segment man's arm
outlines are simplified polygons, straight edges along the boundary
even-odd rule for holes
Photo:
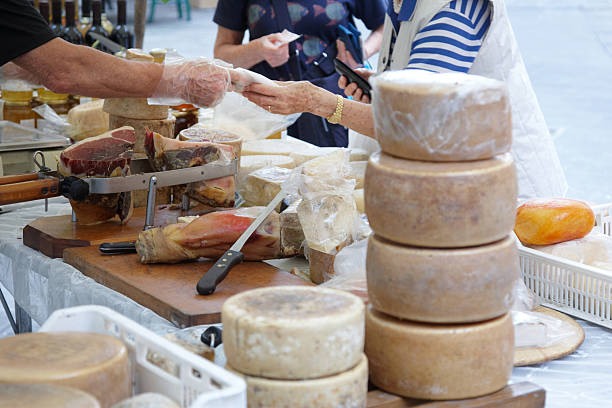
[[[159,64],[130,61],[109,55],[88,47],[74,45],[63,40],[56,38],[13,60],[16,65],[32,74],[37,81],[54,92],[83,95],[102,98],[115,97],[149,97],[155,92],[162,76],[163,66]]]

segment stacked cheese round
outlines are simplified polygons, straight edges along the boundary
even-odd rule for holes
[[[249,407],[322,406],[364,406],[367,390],[367,362],[363,354],[364,339],[365,309],[363,302],[357,297],[345,292],[325,288],[285,286],[251,290],[232,297],[223,304],[222,319],[224,330],[224,349],[229,369],[243,375],[247,383],[247,399]]]
[[[82,391],[73,388],[54,385],[40,384],[0,384],[0,408],[69,408],[100,408],[98,401],[91,395]]]
[[[131,392],[131,383],[128,352],[124,344],[116,338],[100,334],[75,332],[58,332],[56,333],[29,333],[6,338],[0,340],[0,384],[45,384],[72,387],[90,394],[98,400],[103,408],[108,407],[130,396]]]
[[[511,111],[507,88],[503,82],[479,76],[456,73],[434,73],[421,70],[384,72],[373,80],[374,97],[373,102],[374,123],[377,138],[384,152],[407,159],[429,161],[464,161],[485,159],[510,151],[512,136]]]
[[[384,73],[375,79],[373,106],[376,132],[382,151],[370,157],[364,181],[365,211],[374,234],[370,237],[366,262],[368,293],[371,304],[366,320],[366,347],[372,383],[386,391],[408,397],[440,400],[470,398],[495,392],[505,386],[512,370],[514,333],[509,311],[519,267],[515,240],[509,236],[514,224],[517,195],[516,167],[510,153],[512,128],[507,90],[503,83],[477,76],[461,74],[438,74],[415,70]]]

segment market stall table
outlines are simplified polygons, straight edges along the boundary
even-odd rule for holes
[[[45,213],[43,201],[5,206],[0,214],[0,282],[14,297],[21,310],[24,322],[30,316],[39,324],[43,323],[53,311],[72,306],[92,304],[107,306],[159,334],[175,331],[176,327],[149,309],[85,276],[81,272],[58,259],[51,259],[22,244],[22,229],[29,223],[40,217],[71,214],[71,209],[66,199],[58,198],[49,201],[49,212]],[[575,353],[562,359],[534,366],[514,368],[512,382],[530,381],[546,389],[547,407],[596,407],[607,406],[612,400],[612,390],[609,386],[612,376],[610,369],[612,365],[612,331],[578,319],[586,334],[585,342]]]

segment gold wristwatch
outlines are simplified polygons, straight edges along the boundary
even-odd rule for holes
[[[335,111],[328,119],[327,117],[327,121],[332,124],[337,124],[341,122],[342,118],[343,109],[344,103],[344,99],[341,95],[337,95],[337,103]]]

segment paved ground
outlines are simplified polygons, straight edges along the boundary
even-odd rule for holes
[[[513,26],[532,81],[550,128],[553,132],[558,150],[570,187],[568,196],[600,203],[612,202],[612,133],[607,120],[612,118],[612,85],[609,80],[609,75],[612,71],[612,0],[590,0],[582,3],[571,0],[508,0],[507,5]],[[216,27],[212,20],[213,10],[192,10],[192,22],[178,21],[175,3],[165,5],[157,5],[155,22],[147,25],[144,48],[163,47],[173,47],[186,56],[212,56]]]

